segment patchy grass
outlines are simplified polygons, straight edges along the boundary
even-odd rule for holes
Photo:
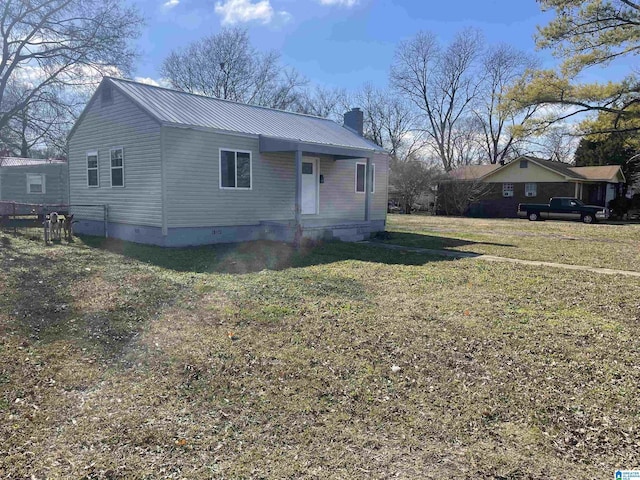
[[[454,250],[529,260],[545,261],[626,270],[640,271],[640,224],[602,224],[586,225],[578,222],[558,221],[532,222],[521,219],[483,219],[414,215],[388,215],[389,238],[385,242],[421,248]]]
[[[505,264],[486,264],[469,259],[449,260],[338,242],[296,251],[285,245],[265,242],[212,248],[170,250],[94,240],[50,247],[7,236],[0,246],[0,411],[0,476],[10,478],[473,478],[492,479],[609,478],[616,467],[639,467],[640,373],[636,358],[640,347],[640,280]]]

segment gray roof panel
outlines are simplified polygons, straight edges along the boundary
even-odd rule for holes
[[[328,119],[300,114],[197,95],[116,78],[108,78],[116,87],[162,123],[208,128],[225,131],[253,135],[260,135],[319,144],[333,145],[362,150],[384,151],[382,148],[342,126]]]

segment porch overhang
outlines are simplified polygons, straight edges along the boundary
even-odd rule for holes
[[[296,140],[259,135],[259,148],[261,153],[274,153],[289,152],[294,153],[299,151],[305,154],[316,154],[333,156],[336,160],[345,159],[352,159],[371,158],[377,151],[373,149],[369,150],[343,146],[326,144],[321,144]]]

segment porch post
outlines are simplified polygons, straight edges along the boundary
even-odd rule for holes
[[[364,220],[369,222],[370,218],[370,202],[371,180],[371,160],[368,156],[366,159],[365,180],[365,213]]]
[[[300,227],[301,217],[302,187],[302,150],[298,147],[295,154],[295,172],[296,176],[295,191],[295,220],[296,228]]]

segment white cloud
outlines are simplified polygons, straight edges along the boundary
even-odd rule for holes
[[[271,24],[277,26],[285,24],[292,18],[291,14],[285,11],[274,11],[274,10],[269,0],[262,0],[255,2],[248,0],[224,0],[218,1],[215,5],[215,13],[222,17],[221,23],[224,25],[230,25],[255,21],[265,24]]]
[[[320,4],[327,6],[338,6],[345,7],[349,8],[355,6],[358,2],[358,0],[319,0]]]
[[[133,79],[137,82],[146,84],[154,86],[161,86],[159,82],[154,79],[150,77],[136,77]]]
[[[180,3],[180,0],[168,0],[162,4],[162,8],[166,10],[172,9]]]

